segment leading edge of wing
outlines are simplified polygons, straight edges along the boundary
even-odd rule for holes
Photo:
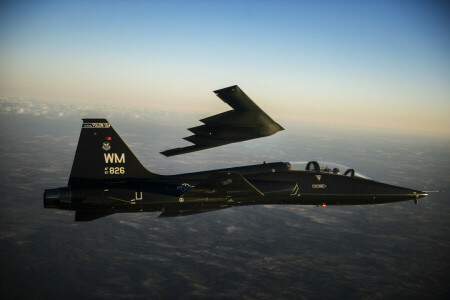
[[[257,111],[261,113],[265,114],[264,111],[259,108],[240,88],[236,85],[221,89],[213,91],[219,98],[230,106],[236,111]]]

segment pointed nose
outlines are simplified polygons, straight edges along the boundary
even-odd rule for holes
[[[416,190],[398,186],[387,184],[382,183],[379,185],[375,185],[375,189],[376,189],[381,193],[389,194],[402,195],[408,195],[412,197],[423,197],[427,195],[427,194],[421,191]]]
[[[381,202],[395,202],[400,201],[413,200],[417,203],[417,199],[425,197],[428,195],[426,192],[416,190],[388,184],[382,183],[375,183],[375,181],[371,187],[372,193],[376,195],[376,199]]]
[[[416,194],[418,198],[422,198],[428,196],[428,194],[423,192],[420,192],[416,193]]]
[[[407,188],[402,187],[392,186],[392,193],[395,194],[409,196],[411,196],[412,200],[414,198],[422,198],[427,196],[428,194],[424,192]]]

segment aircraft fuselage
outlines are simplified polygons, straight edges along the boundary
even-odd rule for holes
[[[44,198],[45,207],[76,210],[78,215],[85,213],[96,214],[110,214],[120,212],[130,212],[163,211],[162,216],[176,216],[214,210],[236,206],[260,204],[338,205],[374,204],[413,200],[426,196],[423,192],[378,182],[369,179],[312,171],[302,171],[290,170],[289,163],[282,162],[233,168],[167,176],[161,175],[157,178],[128,180],[124,180],[83,185],[76,185],[58,189],[46,190]],[[219,178],[210,179],[215,174],[220,174]],[[238,173],[246,178],[234,177]]]

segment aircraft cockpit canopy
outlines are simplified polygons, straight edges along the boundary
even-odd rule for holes
[[[288,166],[290,170],[298,171],[302,170],[314,172],[319,173],[326,173],[339,175],[343,175],[353,177],[358,177],[366,179],[370,179],[370,177],[366,176],[359,172],[353,169],[340,164],[330,162],[314,161],[307,162],[288,162]]]

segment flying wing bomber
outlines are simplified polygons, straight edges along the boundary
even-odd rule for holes
[[[285,129],[275,122],[262,110],[236,85],[214,91],[217,96],[234,109],[200,120],[204,125],[199,126],[187,129],[195,134],[184,138],[186,140],[194,144],[190,146],[176,148],[160,152],[166,156],[173,156],[206,149],[224,145],[272,135],[279,131]]]
[[[199,172],[173,175],[159,175],[151,172],[143,166],[106,119],[83,119],[81,132],[68,184],[66,187],[45,190],[43,197],[45,208],[55,208],[67,210],[75,210],[75,221],[89,221],[120,212],[137,212],[162,211],[160,217],[172,217],[212,211],[238,206],[265,204],[318,205],[352,205],[386,203],[410,200],[414,200],[416,204],[418,199],[427,196],[426,192],[378,182],[361,175],[353,169],[346,170],[312,161],[305,164],[303,169],[299,169],[297,163],[281,162],[267,163]]]

